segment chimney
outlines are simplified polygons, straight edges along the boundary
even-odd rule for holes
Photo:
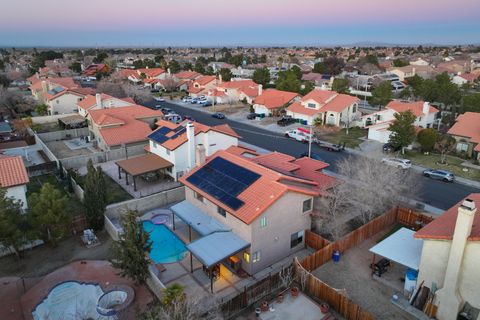
[[[199,144],[196,148],[196,166],[200,166],[204,164],[206,160],[206,151],[204,146],[202,145],[204,144]]]
[[[167,71],[168,75],[171,75],[171,69],[169,68],[167,68]]]
[[[429,107],[429,102],[425,102],[424,101],[422,110],[423,114],[427,115],[429,111],[430,105]]]
[[[102,104],[101,95],[102,94],[98,93],[95,95],[96,99],[96,104],[97,108],[101,109],[102,108]]]
[[[469,199],[465,199],[460,207],[459,207],[448,259],[443,286],[438,292],[438,306],[437,319],[456,319],[461,307],[464,302],[459,293],[458,288],[459,277],[462,272],[462,266],[463,258],[469,236],[470,236],[477,209],[473,200]]]
[[[45,94],[48,92],[48,83],[44,80],[41,81],[42,92]]]
[[[188,162],[187,169],[190,170],[194,168],[195,166],[195,140],[194,127],[192,123],[188,122],[186,126],[187,140],[187,150]]]
[[[264,85],[260,84],[258,86],[258,94],[259,96],[262,95],[263,91],[263,86]]]
[[[219,84],[222,84],[223,80],[223,78],[221,74],[219,76]]]

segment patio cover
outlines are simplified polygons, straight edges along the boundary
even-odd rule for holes
[[[250,244],[236,235],[232,232],[216,232],[201,238],[187,245],[187,249],[208,268],[237,253],[249,247]]]
[[[368,251],[415,270],[419,270],[419,267],[423,243],[422,239],[415,239],[413,235],[416,232],[403,227],[376,245],[369,249]]]
[[[83,116],[79,115],[71,115],[73,116],[68,116],[61,118],[57,119],[62,122],[66,125],[74,125],[84,123],[86,120]]]
[[[173,166],[173,164],[157,155],[153,154],[149,154],[140,156],[128,159],[117,161],[116,164],[126,172],[132,176],[137,176],[151,172],[166,168]]]
[[[224,232],[232,230],[221,223],[217,220],[205,213],[203,211],[186,200],[185,200],[169,208],[175,213],[176,217],[177,216],[202,236],[206,236],[215,232]]]

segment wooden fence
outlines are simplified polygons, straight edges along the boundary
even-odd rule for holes
[[[329,244],[330,242],[326,239],[315,233],[309,230],[305,230],[305,245],[316,250],[319,250],[323,248]]]
[[[407,226],[416,230],[420,228],[433,221],[433,217],[429,216],[419,213],[407,208],[397,208],[397,215],[396,219],[397,223]]]
[[[375,318],[368,312],[353,302],[340,292],[326,284],[309,272],[303,268],[296,258],[294,263],[297,276],[302,273],[306,274],[306,279],[304,283],[304,292],[312,298],[328,303],[331,307],[333,309],[340,314],[347,320],[374,320]]]

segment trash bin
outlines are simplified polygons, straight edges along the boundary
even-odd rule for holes
[[[332,260],[333,258],[334,263],[338,263],[340,260],[340,255],[341,255],[339,250],[335,250],[332,255]]]

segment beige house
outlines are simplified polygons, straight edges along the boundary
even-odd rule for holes
[[[417,284],[423,283],[428,288],[438,288],[435,295],[434,304],[438,307],[436,318],[440,320],[456,319],[459,313],[466,310],[470,307],[480,309],[480,296],[479,292],[480,284],[480,219],[477,213],[477,208],[480,204],[480,193],[472,194],[455,206],[446,211],[443,215],[433,221],[416,233],[415,238],[424,239]],[[480,319],[476,317],[467,319]]]
[[[388,72],[394,74],[398,76],[400,81],[405,81],[406,79],[414,76],[417,75],[425,79],[427,79],[432,78],[435,73],[435,69],[432,67],[428,65],[424,66],[425,65],[406,65],[408,66],[400,67],[392,67],[387,69]]]
[[[243,270],[252,275],[304,248],[304,231],[311,228],[310,214],[314,211],[314,198],[319,196],[322,190],[330,187],[335,180],[320,171],[328,165],[322,162],[308,158],[297,159],[281,153],[275,153],[260,155],[251,150],[238,147],[232,147],[225,151],[218,151],[205,162],[204,150],[200,147],[197,156],[198,166],[179,179],[186,187],[186,201],[171,208],[174,213],[190,226],[198,234],[197,239],[186,245],[190,252],[209,269],[221,264],[227,264],[237,271]]]
[[[449,129],[448,134],[455,138],[456,142],[456,149],[457,153],[463,153],[470,157],[475,159],[480,160],[480,113],[471,112],[467,112],[463,114],[458,116],[454,125]]]

